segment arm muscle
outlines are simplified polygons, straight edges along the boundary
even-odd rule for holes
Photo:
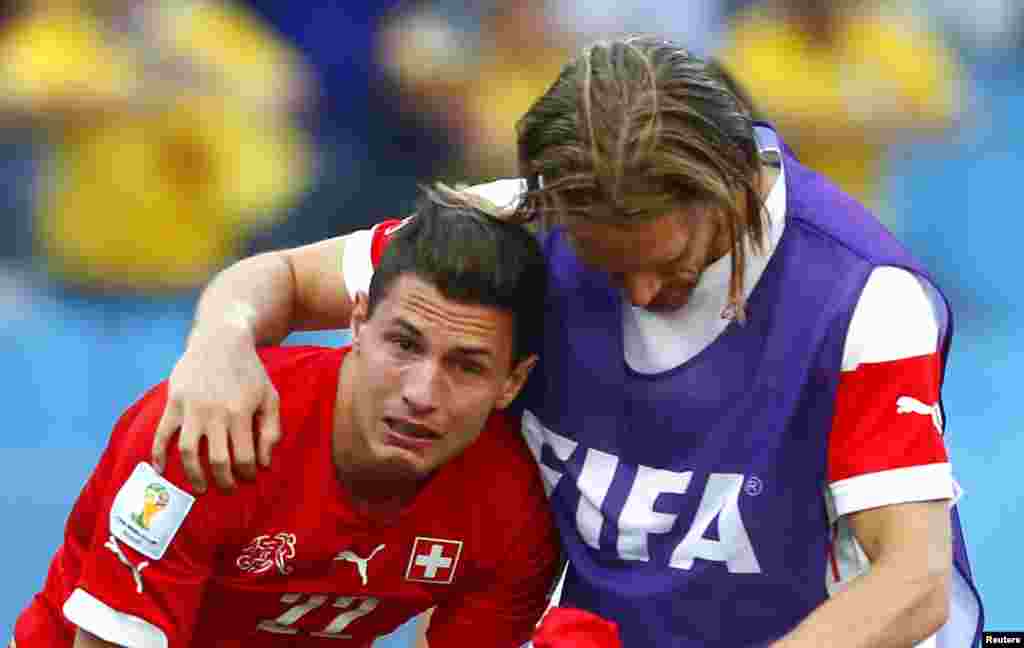
[[[205,290],[197,308],[195,330],[219,330],[228,327],[241,327],[252,335],[257,344],[272,344],[282,341],[291,330],[307,330],[348,327],[353,304],[345,289],[341,267],[344,244],[342,236],[293,249],[267,253],[241,260],[220,273]]]

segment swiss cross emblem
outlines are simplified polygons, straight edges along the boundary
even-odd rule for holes
[[[424,537],[417,537],[414,542],[406,572],[405,579],[409,581],[443,584],[450,584],[453,580],[461,552],[463,543],[459,541]]]

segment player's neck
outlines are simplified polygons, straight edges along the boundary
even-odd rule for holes
[[[336,477],[350,498],[350,503],[361,515],[385,522],[398,516],[411,502],[422,487],[422,482],[409,479],[407,475],[394,475],[372,460],[371,453],[360,444],[361,436],[355,433],[357,423],[354,413],[354,387],[359,379],[356,363],[346,358],[339,375],[332,434],[332,456]]]

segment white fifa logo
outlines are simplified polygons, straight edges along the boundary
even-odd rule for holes
[[[595,549],[602,549],[601,534],[603,526],[610,521],[618,526],[616,553],[623,560],[650,562],[649,541],[650,535],[671,533],[676,524],[678,514],[654,509],[661,494],[683,495],[692,492],[693,471],[678,472],[639,465],[622,508],[617,511],[605,511],[605,502],[620,463],[617,456],[595,449],[583,447],[545,427],[532,413],[527,411],[523,416],[523,434],[538,464],[548,495],[552,493],[564,476],[565,465],[577,451],[585,452],[580,473],[574,480],[579,496],[576,513],[576,525],[583,542]],[[736,473],[711,473],[703,486],[697,511],[688,528],[678,540],[669,560],[669,566],[677,569],[690,570],[696,558],[723,563],[730,573],[761,573],[761,568],[739,506],[740,493],[757,497],[765,486],[759,479]],[[553,449],[556,461],[549,465],[542,460],[542,449],[546,446]],[[718,531],[718,540],[705,537],[713,523]]]

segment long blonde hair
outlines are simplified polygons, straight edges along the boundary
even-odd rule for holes
[[[527,179],[528,192],[520,205],[519,220],[539,219],[544,223],[583,221],[619,225],[656,218],[670,211],[697,204],[709,205],[724,215],[732,249],[728,312],[736,319],[744,319],[743,276],[746,264],[747,240],[759,251],[766,227],[757,183],[761,167],[749,109],[730,88],[715,64],[695,56],[673,43],[653,38],[637,37],[592,44],[565,67],[556,81],[517,124],[520,174]]]

